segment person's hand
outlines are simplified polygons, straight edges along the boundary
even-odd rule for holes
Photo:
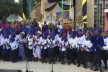
[[[101,50],[103,50],[103,47],[100,47]]]
[[[81,48],[81,52],[82,51],[85,49]]]

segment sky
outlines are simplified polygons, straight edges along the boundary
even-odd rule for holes
[[[19,1],[20,0],[16,0],[14,1],[18,3]]]

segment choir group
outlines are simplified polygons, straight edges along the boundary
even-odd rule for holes
[[[24,25],[20,26],[20,29],[9,26],[6,28],[0,28],[0,59],[2,59],[4,61],[9,61],[16,62],[18,61],[27,59],[27,61],[35,61],[33,62],[41,61],[42,63],[46,63],[48,62],[49,64],[54,63],[54,64],[58,61],[62,63],[60,64],[66,64],[66,63],[70,65],[71,63],[75,65],[77,64],[78,67],[82,64],[84,67],[85,68],[89,67],[95,71],[99,70],[100,69],[101,71],[101,67],[105,69],[107,69],[108,50],[108,31],[105,31],[105,35],[103,36],[101,35],[102,31],[101,29],[94,29],[91,31],[86,30],[88,29],[81,29],[75,30],[70,28],[66,29],[63,28],[62,25],[58,24],[51,28],[46,24],[46,21],[41,28],[39,26],[31,25],[32,26]],[[101,66],[102,62],[104,65],[104,67]]]

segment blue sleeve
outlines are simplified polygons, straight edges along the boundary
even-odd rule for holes
[[[103,37],[100,37],[100,46],[103,47],[104,45],[104,41]]]

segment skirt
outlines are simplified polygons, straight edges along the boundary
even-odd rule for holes
[[[101,64],[101,53],[99,52],[93,52],[93,58],[92,56],[93,60],[93,63],[96,64]]]
[[[80,62],[84,61],[84,51],[78,50],[77,53],[77,61]]]
[[[8,49],[3,49],[2,56],[3,60],[7,60],[6,61],[10,60],[10,51],[12,50]]]
[[[2,58],[3,46],[0,46],[0,59],[2,59]]]
[[[41,50],[41,57],[44,58],[48,57],[48,50],[46,49],[44,49],[44,46]]]
[[[84,61],[89,62],[93,61],[92,60],[92,56],[91,52],[84,51]]]
[[[33,49],[27,49],[27,59],[32,59],[33,55]]]
[[[10,59],[12,62],[16,62],[18,58],[18,49],[14,49],[16,50],[12,50],[10,54]]]
[[[108,60],[108,54],[107,50],[102,50],[101,53],[101,59],[106,60]]]
[[[55,53],[55,49],[53,48],[48,48],[48,57],[54,57]]]
[[[60,53],[59,46],[55,46],[57,47],[54,47],[54,52],[55,56],[59,57]]]

